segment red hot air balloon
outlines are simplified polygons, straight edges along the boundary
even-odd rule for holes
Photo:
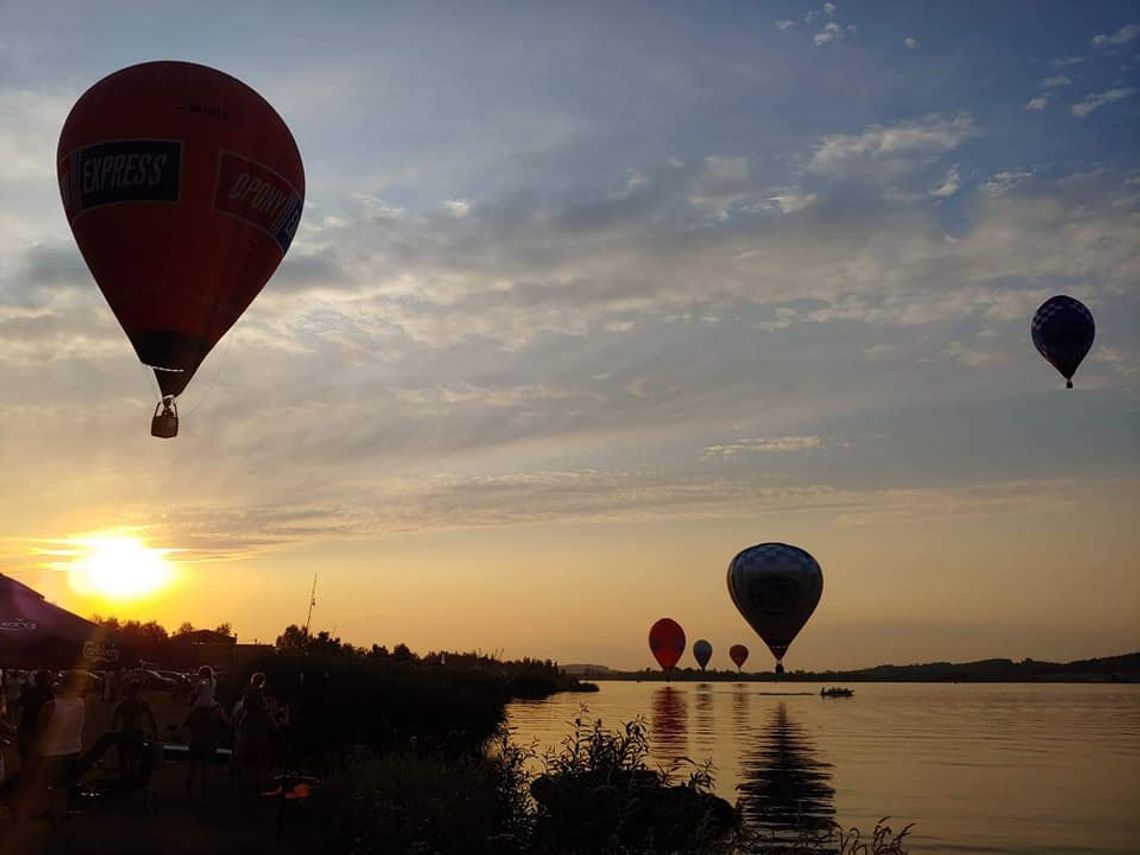
[[[741,644],[735,644],[730,647],[729,654],[730,658],[738,668],[738,672],[749,657],[749,649]]]
[[[214,69],[192,63],[161,61],[127,67],[95,83],[75,104],[62,129],[57,154],[59,185],[68,221],[86,263],[143,364],[153,367],[164,399],[151,425],[154,436],[170,437],[177,434],[176,399],[205,357],[260,292],[288,250],[302,214],[305,184],[301,157],[288,127],[267,101],[241,81]]]
[[[677,622],[669,618],[662,618],[651,626],[649,637],[649,643],[651,651],[662,668],[667,671],[675,667],[683,654],[686,646],[686,638],[683,630]]]

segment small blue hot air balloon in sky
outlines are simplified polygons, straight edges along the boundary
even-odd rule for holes
[[[1058,295],[1047,300],[1035,313],[1031,326],[1032,340],[1038,351],[1067,381],[1066,388],[1073,388],[1072,378],[1091,347],[1095,336],[1095,324],[1092,314],[1083,303],[1066,295]]]
[[[694,656],[700,666],[701,672],[705,670],[707,665],[711,658],[713,651],[712,645],[707,640],[701,639],[694,643],[693,650]]]

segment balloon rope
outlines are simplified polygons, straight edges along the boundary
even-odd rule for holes
[[[215,388],[232,346],[232,338],[226,342],[226,344],[217,367],[207,384],[200,399],[196,401],[194,407],[183,415],[190,416],[198,412],[209,400]]]

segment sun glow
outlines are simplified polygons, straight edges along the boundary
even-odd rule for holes
[[[134,537],[115,535],[80,537],[71,541],[75,548],[72,559],[68,565],[70,586],[77,594],[119,602],[125,602],[141,599],[157,593],[168,586],[174,580],[174,569],[166,557],[172,550],[148,548],[141,540]]]

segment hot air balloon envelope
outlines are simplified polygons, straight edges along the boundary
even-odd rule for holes
[[[97,82],[78,99],[62,128],[57,155],[59,185],[68,221],[87,265],[143,363],[153,367],[165,399],[180,394],[204,358],[259,293],[289,248],[301,218],[305,186],[303,167],[296,144],[284,121],[258,93],[233,77],[202,65],[164,60],[127,67]]]
[[[749,649],[745,646],[740,644],[736,644],[731,646],[729,653],[730,658],[736,666],[740,669],[749,657]]]
[[[649,637],[649,643],[651,651],[663,669],[668,670],[674,668],[683,654],[686,644],[684,631],[677,622],[669,618],[662,618],[651,626]]]
[[[1072,378],[1091,347],[1095,336],[1095,322],[1089,309],[1080,301],[1065,295],[1058,295],[1047,300],[1035,313],[1031,326],[1032,340],[1038,351],[1066,379],[1068,388],[1072,388]]]
[[[704,639],[700,639],[693,644],[693,654],[703,672],[712,656],[713,650],[711,643]]]
[[[823,580],[820,566],[810,554],[800,548],[780,543],[764,543],[744,549],[733,558],[728,568],[727,581],[730,596],[740,612],[770,649],[778,661],[782,659],[789,646],[816,608],[822,593]]]

